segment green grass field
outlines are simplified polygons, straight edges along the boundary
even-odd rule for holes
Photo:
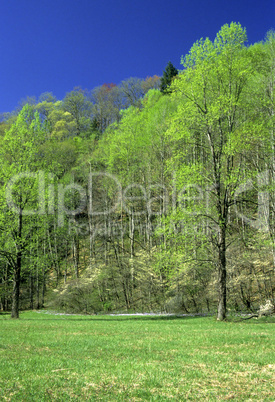
[[[19,320],[11,320],[8,315],[0,315],[0,400],[7,401],[164,401],[172,400],[181,401],[214,401],[218,400],[255,401],[275,401],[275,388],[274,318],[255,319],[239,322],[217,322],[214,317],[177,318],[173,317],[69,316],[51,315],[44,312],[23,312]]]

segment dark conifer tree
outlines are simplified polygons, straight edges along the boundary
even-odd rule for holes
[[[174,76],[178,75],[178,71],[171,62],[170,60],[167,65],[165,71],[164,69],[163,75],[161,78],[160,88],[161,92],[167,92],[167,89],[170,85]]]

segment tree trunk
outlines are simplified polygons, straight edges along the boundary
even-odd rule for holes
[[[12,305],[11,318],[19,318],[19,298],[20,292],[21,272],[21,262],[17,261],[20,265],[15,268],[14,277],[13,291],[12,298]]]
[[[32,272],[30,272],[30,274],[29,281],[30,281],[29,285],[29,289],[30,303],[30,308],[32,311],[34,306],[33,301],[33,279]]]
[[[73,244],[72,245],[73,257],[75,273],[76,278],[79,278],[79,256],[80,248],[78,234],[74,235],[72,240]]]
[[[222,227],[220,231],[219,255],[218,279],[219,297],[218,303],[218,307],[217,320],[223,321],[226,317],[226,300],[227,296],[226,291],[226,279],[227,275],[226,266],[226,234],[225,236],[226,231],[225,227]]]
[[[38,265],[37,263],[36,272],[36,309],[38,310],[40,307],[39,299],[40,297],[39,280],[39,274]]]
[[[44,303],[46,288],[46,272],[47,270],[45,265],[46,259],[46,231],[45,233],[45,238],[43,244],[43,248],[44,260],[42,272],[42,290],[41,301],[41,305],[42,309],[44,307]]]
[[[134,256],[134,237],[135,225],[133,211],[131,211],[131,215],[129,217],[129,225],[130,243],[130,257],[133,258]]]
[[[14,269],[14,281],[13,288],[12,301],[12,305],[11,318],[19,318],[19,303],[20,289],[21,275],[22,253],[22,246],[21,242],[22,236],[22,211],[20,211],[18,217],[18,229],[16,241],[16,263]]]
[[[8,270],[9,266],[7,262],[5,267],[4,282],[4,296],[2,304],[3,304],[3,310],[6,311],[8,310],[8,278],[9,274]]]

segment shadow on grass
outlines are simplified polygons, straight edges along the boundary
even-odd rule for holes
[[[101,315],[103,316],[93,316],[91,317],[91,321],[122,321],[120,322],[127,321],[163,321],[182,320],[186,320],[202,318],[203,317],[193,316],[153,316],[155,317],[145,316],[128,317],[122,316],[107,316]],[[84,319],[79,319],[82,320]]]
[[[59,313],[38,311],[24,311],[20,313],[19,319],[23,321],[35,321],[39,320],[52,321],[57,321],[61,320],[78,322],[83,321],[83,322],[106,321],[114,322],[135,321],[172,321],[179,320],[183,321],[190,320],[195,320],[203,318],[212,318],[212,320],[216,322],[216,314],[208,315],[161,315],[157,316],[149,315],[113,315],[109,314],[87,315]],[[271,316],[258,318],[244,319],[243,317],[233,316],[229,316],[223,323],[244,324],[254,325],[265,324],[275,324],[275,316]],[[10,318],[10,312],[0,312],[0,317],[6,319]],[[31,313],[33,317],[25,317],[26,313]]]
[[[230,317],[225,321],[232,323],[240,323],[257,325],[262,324],[274,324],[275,322],[275,316],[268,316],[266,317],[257,318],[255,317],[249,319],[245,319],[241,317]]]
[[[109,315],[105,314],[99,315],[83,315],[83,316],[49,313],[37,312],[39,316],[28,317],[24,317],[24,313],[20,314],[20,318],[25,321],[32,321],[41,319],[49,321],[49,320],[54,321],[62,320],[71,321],[81,321],[85,322],[92,321],[90,322],[99,321],[121,322],[128,321],[165,321],[186,320],[197,319],[210,317],[212,316],[205,316],[183,315],[176,315],[148,316],[144,315],[130,316],[125,315],[123,316]]]

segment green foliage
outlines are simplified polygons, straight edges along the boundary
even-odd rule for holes
[[[172,97],[178,100],[179,105],[167,132],[169,140],[174,141],[172,156],[168,167],[177,172],[177,186],[181,196],[178,217],[186,227],[182,253],[187,257],[192,256],[191,260],[199,262],[204,260],[204,254],[210,252],[212,260],[218,268],[220,289],[219,308],[224,312],[220,314],[221,319],[225,317],[226,301],[226,248],[229,243],[231,206],[235,203],[240,183],[246,182],[248,177],[257,175],[262,168],[253,166],[249,161],[255,146],[266,135],[263,131],[259,136],[259,130],[263,122],[259,117],[255,118],[253,109],[247,99],[255,99],[253,80],[257,73],[252,67],[253,53],[244,48],[246,37],[245,30],[238,24],[224,25],[212,43],[209,39],[197,41],[182,62],[185,68],[171,87],[173,91]],[[197,239],[203,244],[202,249],[196,245]]]
[[[68,117],[72,117],[73,121],[75,124],[75,130],[74,135],[81,136],[86,136],[89,130],[91,122],[92,108],[91,102],[89,100],[87,95],[84,91],[79,88],[75,88],[74,90],[69,93],[67,93],[64,99],[62,106],[63,110],[65,111],[64,116]]]
[[[75,312],[122,310],[151,310],[195,312],[215,311],[218,302],[218,318],[225,319],[226,307],[253,311],[266,300],[274,298],[275,231],[274,190],[275,143],[274,138],[274,85],[275,47],[274,32],[269,32],[264,42],[247,47],[246,30],[238,23],[223,25],[213,41],[208,38],[198,40],[181,60],[184,70],[180,72],[169,62],[162,77],[130,78],[118,84],[106,83],[90,92],[77,88],[67,94],[63,100],[58,100],[50,93],[42,94],[37,103],[34,99],[18,113],[2,117],[0,128],[1,157],[0,240],[0,304],[2,308],[10,309],[12,276],[17,265],[22,267],[21,307],[43,304],[46,287],[50,290],[48,300],[56,307]],[[5,191],[12,178],[19,174],[21,179],[13,183],[11,195],[17,208],[7,208]],[[81,211],[72,213],[80,201],[81,187],[83,206]],[[18,211],[34,211],[40,209],[41,214],[17,214]]]

